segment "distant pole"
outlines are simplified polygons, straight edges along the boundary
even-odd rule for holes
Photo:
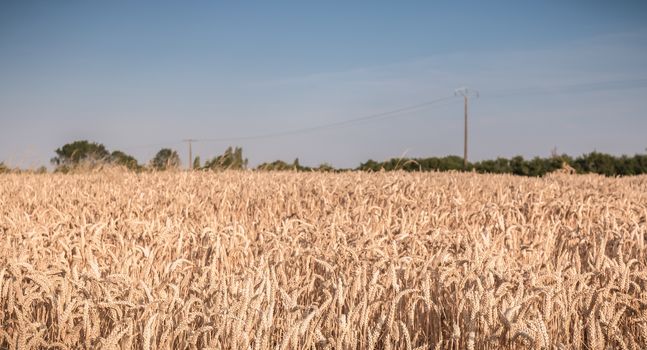
[[[468,158],[468,99],[470,96],[479,97],[478,91],[471,89],[466,88],[468,87],[463,87],[455,90],[455,95],[459,95],[464,97],[464,169],[467,170]]]
[[[188,165],[188,170],[192,170],[193,166],[192,149],[192,142],[196,142],[198,140],[192,139],[186,139],[182,141],[188,143],[189,158]]]
[[[467,169],[468,149],[468,100],[467,96],[464,96],[464,169]]]

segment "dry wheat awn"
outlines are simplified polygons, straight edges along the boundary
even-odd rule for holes
[[[0,349],[81,348],[132,349],[428,349],[644,349],[647,345],[647,176],[610,178],[594,175],[551,174],[542,178],[450,173],[392,173],[194,172],[132,173],[106,169],[100,172],[72,174],[1,174],[0,184]]]

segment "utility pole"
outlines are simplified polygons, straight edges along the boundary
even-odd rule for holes
[[[188,143],[189,157],[188,166],[188,170],[192,170],[193,166],[192,149],[192,142],[196,142],[198,140],[194,139],[186,139],[182,141]]]
[[[471,89],[466,88],[468,87],[463,87],[455,90],[455,96],[463,96],[464,100],[464,169],[467,170],[468,156],[468,99],[472,96],[478,98],[479,94],[477,90]]]

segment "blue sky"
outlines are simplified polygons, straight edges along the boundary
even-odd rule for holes
[[[145,163],[163,146],[177,149],[186,158],[185,138],[212,139],[259,135],[334,123],[451,96],[456,87],[468,86],[479,90],[481,96],[470,104],[470,159],[475,160],[505,156],[548,156],[554,146],[560,152],[576,155],[595,150],[615,154],[644,153],[647,146],[647,24],[647,3],[637,1],[478,1],[248,2],[0,1],[0,161],[25,168],[47,164],[57,147],[76,139],[88,139],[132,154]],[[303,164],[314,165],[325,162],[350,168],[369,158],[379,160],[401,156],[439,156],[462,153],[462,101],[457,98],[395,117],[306,133],[267,138],[195,143],[193,153],[205,159],[219,154],[229,145],[242,146],[252,165],[265,161],[300,158]]]

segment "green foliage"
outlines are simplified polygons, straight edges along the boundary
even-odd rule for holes
[[[77,166],[82,165],[91,167],[106,162],[109,158],[110,154],[106,149],[103,144],[93,142],[89,142],[86,140],[81,140],[66,144],[55,151],[57,156],[51,159],[51,163],[56,166],[58,171],[66,171]]]
[[[637,154],[631,157],[625,155],[618,157],[603,153],[594,152],[582,155],[574,159],[566,154],[556,155],[546,158],[535,157],[527,160],[520,156],[516,156],[510,159],[500,157],[493,160],[485,160],[468,164],[467,170],[473,170],[480,173],[511,174],[526,176],[541,176],[559,169],[566,165],[570,166],[578,173],[595,173],[610,176],[617,176],[647,174],[647,155]],[[448,156],[440,158],[435,157],[427,158],[396,158],[381,162],[370,160],[360,165],[357,170],[377,171],[382,170],[431,171],[463,170],[463,158],[456,156]]]
[[[486,160],[475,164],[474,167],[477,172],[486,173],[493,173],[498,174],[507,173],[511,173],[510,162],[506,159],[500,157],[494,160]]]
[[[336,171],[336,170],[331,164],[327,163],[322,163],[316,168],[314,170],[322,172],[332,172]]]
[[[470,163],[464,169],[462,157],[455,156],[420,158],[395,158],[380,162],[370,159],[362,164],[355,170],[374,171],[391,171],[395,170],[412,171],[473,171],[481,173],[510,174],[525,176],[542,176],[567,166],[577,173],[595,173],[607,176],[617,176],[647,174],[647,154],[625,155],[618,157],[596,151],[573,158],[565,154],[559,155],[554,152],[551,157],[545,158],[535,157],[531,159],[525,159],[521,156],[516,156],[510,159],[500,157],[493,160],[486,160]],[[66,144],[55,150],[56,156],[50,160],[56,167],[56,171],[65,172],[80,166],[91,168],[106,163],[124,166],[132,170],[138,170],[142,168],[134,157],[118,150],[110,153],[102,144],[83,140]],[[228,147],[223,154],[215,157],[200,166],[200,157],[196,157],[192,163],[193,169],[223,170],[228,169],[240,170],[247,168],[248,161],[243,156],[243,150],[239,147]],[[313,168],[301,166],[297,157],[291,164],[281,160],[261,164],[255,169],[271,171],[341,171],[344,169],[335,169],[332,165],[325,163]],[[180,157],[176,151],[166,148],[160,150],[150,162],[150,166],[158,171],[180,167]],[[0,174],[13,171],[0,161]],[[46,168],[42,167],[38,172],[46,172]]]
[[[269,163],[263,163],[257,166],[256,170],[273,171],[291,171],[289,170],[298,171],[308,171],[312,168],[301,166],[297,157],[291,165],[286,162],[281,160],[277,160],[273,162]]]
[[[136,170],[141,169],[137,161],[134,157],[123,152],[118,150],[112,152],[110,156],[110,163],[126,167],[131,170]]]
[[[528,176],[530,172],[530,170],[529,166],[522,156],[516,156],[511,159],[509,163],[510,169],[513,174],[520,175]]]
[[[51,163],[56,166],[55,172],[64,172],[81,167],[91,169],[101,165],[112,164],[124,166],[132,170],[136,170],[140,168],[135,158],[121,151],[114,151],[110,153],[103,144],[92,142],[85,140],[81,140],[66,144],[56,150],[55,152],[57,156],[51,159]]]
[[[461,170],[463,169],[463,159],[457,156],[446,156],[448,157],[413,158],[415,159],[405,158],[394,158],[384,162],[377,162],[371,159],[359,165],[358,170],[364,170],[377,171],[381,170],[390,171],[396,170],[415,171],[438,171]]]
[[[382,163],[376,161],[372,159],[370,159],[364,163],[361,163],[357,170],[372,171],[378,171],[382,169]]]
[[[454,156],[450,155],[445,157],[440,158],[434,157],[423,159],[415,159],[422,169],[431,169],[439,171],[448,171],[452,170],[454,171],[463,170],[463,158],[458,156]],[[468,168],[469,170],[469,163]]]
[[[237,147],[233,149],[229,146],[222,155],[217,156],[210,160],[206,162],[203,168],[211,170],[223,170],[227,169],[238,170],[246,169],[248,161],[243,158],[243,152],[242,148]]]
[[[45,166],[41,166],[37,168],[33,169],[21,169],[17,167],[13,168],[11,168],[6,165],[2,162],[0,162],[0,174],[6,173],[23,174],[40,174],[47,173],[47,169]]]
[[[257,166],[256,170],[273,171],[282,171],[293,170],[294,168],[289,164],[284,161],[280,160],[278,160],[268,163],[263,163]]]
[[[592,152],[587,155],[578,158],[575,162],[576,166],[581,169],[587,172],[602,174],[609,176],[616,175],[621,168],[621,164],[617,164],[616,158],[610,155],[596,152]]]
[[[295,158],[292,164],[292,167],[296,170],[298,171],[309,170],[309,168],[303,167],[300,165],[299,158]]]
[[[157,153],[150,163],[151,167],[157,170],[177,169],[180,165],[180,159],[178,153],[174,150],[167,148],[163,148]]]

